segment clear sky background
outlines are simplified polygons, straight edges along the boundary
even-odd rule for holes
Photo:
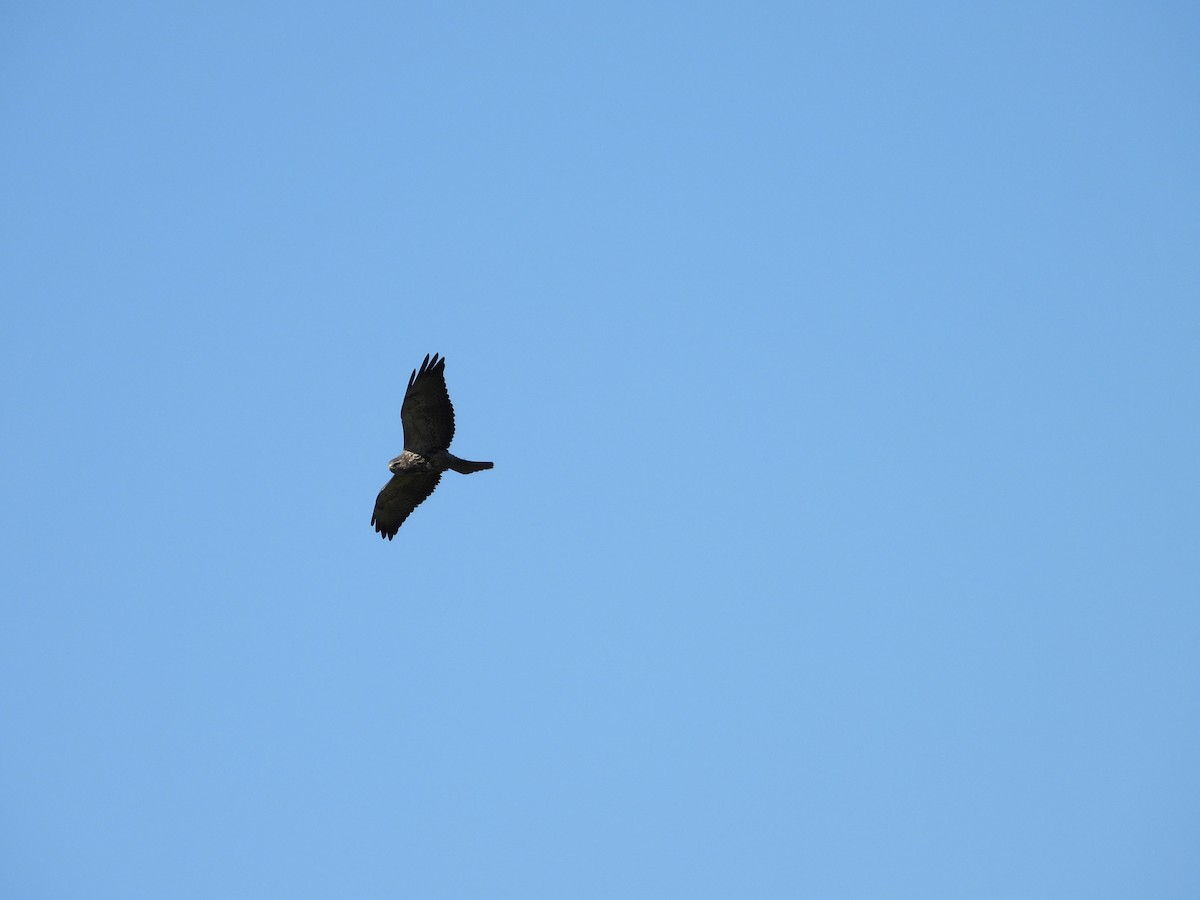
[[[0,893],[11,898],[1196,898],[1200,892],[1200,16],[1191,3],[202,3],[10,3],[0,15],[1,372]],[[490,473],[448,477],[389,544],[368,525],[375,496],[402,441],[398,412],[409,372],[433,351],[445,354],[461,456],[496,461]]]

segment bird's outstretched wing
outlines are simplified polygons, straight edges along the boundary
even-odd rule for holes
[[[402,406],[401,415],[404,434],[404,449],[413,451],[423,456],[447,449],[454,435],[454,413],[446,386],[444,373],[445,359],[436,354],[431,357],[427,355],[420,368],[412,373]]]
[[[441,473],[417,470],[396,473],[379,493],[372,518],[372,524],[379,533],[388,540],[393,539],[401,525],[417,506],[430,496],[440,481]]]

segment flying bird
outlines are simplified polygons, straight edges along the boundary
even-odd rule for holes
[[[418,370],[414,370],[409,380],[401,411],[404,439],[404,451],[389,462],[388,468],[394,475],[378,494],[371,522],[381,537],[391,540],[406,519],[436,488],[443,472],[449,469],[464,475],[493,468],[493,462],[474,462],[461,459],[448,452],[455,430],[454,414],[444,378],[445,359],[435,355],[426,357]]]

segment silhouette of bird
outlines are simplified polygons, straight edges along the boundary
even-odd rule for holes
[[[445,359],[435,354],[426,357],[418,370],[414,370],[409,380],[401,411],[404,439],[404,451],[389,462],[388,468],[394,475],[378,494],[371,522],[381,537],[392,540],[406,519],[436,488],[443,472],[449,469],[464,475],[493,468],[493,462],[474,462],[459,458],[448,452],[455,430],[454,413],[445,382]]]

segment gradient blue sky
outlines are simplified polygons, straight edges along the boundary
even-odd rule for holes
[[[1200,12],[1186,3],[62,4],[10,4],[0,16],[4,427],[0,660],[0,892],[11,898],[1194,898],[1200,895]],[[433,350],[446,355],[462,456],[496,460],[495,471],[445,481],[389,544],[370,529],[371,504],[401,443],[398,409],[409,371]]]

